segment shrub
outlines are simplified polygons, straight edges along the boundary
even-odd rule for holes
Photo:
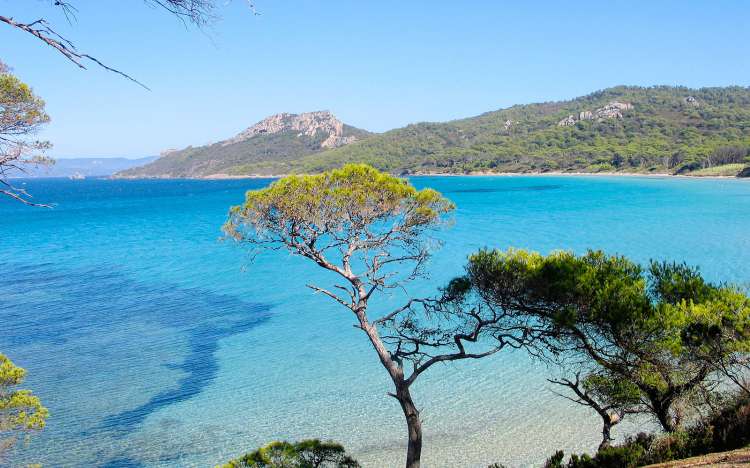
[[[593,457],[587,454],[572,455],[566,464],[564,460],[565,456],[563,451],[558,451],[546,461],[544,468],[628,468],[659,463],[745,447],[750,443],[750,395],[744,394],[732,399],[714,414],[694,424],[684,431],[675,432],[658,436],[642,433],[628,439],[622,444],[602,449]]]
[[[563,462],[564,456],[564,452],[560,450],[553,455],[547,459],[544,465],[544,468],[561,468],[564,466]]]
[[[359,463],[348,455],[342,445],[332,442],[322,442],[316,438],[295,443],[280,441],[272,442],[216,468],[360,468]]]
[[[713,415],[688,430],[692,451],[697,454],[710,452],[730,450],[743,447],[750,444],[750,395],[745,394],[737,397]]]
[[[591,467],[612,468],[627,468],[639,466],[640,460],[644,457],[645,450],[641,445],[634,443],[621,446],[606,447],[597,453],[593,460],[594,464],[585,465],[585,468]]]

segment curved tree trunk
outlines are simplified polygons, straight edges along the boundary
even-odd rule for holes
[[[418,411],[411,397],[409,386],[404,379],[404,374],[400,364],[393,360],[390,353],[384,345],[376,327],[367,321],[365,313],[367,305],[364,301],[357,310],[357,315],[362,330],[366,333],[378,355],[381,363],[388,372],[394,384],[396,390],[395,394],[389,394],[398,400],[406,420],[408,432],[408,439],[406,468],[420,468],[422,441],[422,429]]]
[[[419,412],[413,402],[408,387],[397,389],[396,397],[401,405],[406,420],[408,431],[408,444],[407,451],[406,468],[419,468],[420,466],[422,443],[422,431],[421,422],[419,418]]]
[[[658,402],[652,402],[653,409],[657,419],[660,424],[665,432],[669,433],[674,432],[677,428],[676,420],[672,417],[670,409],[671,407],[671,401],[660,401]]]

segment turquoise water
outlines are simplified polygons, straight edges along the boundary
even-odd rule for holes
[[[0,266],[0,350],[29,370],[28,385],[40,395],[52,413],[48,428],[15,456],[16,462],[40,462],[47,466],[160,467],[171,466],[211,466],[273,439],[330,438],[343,442],[367,467],[401,466],[405,430],[397,404],[385,394],[390,389],[386,375],[345,311],[304,289],[304,283],[331,279],[299,259],[278,252],[253,261],[239,247],[218,238],[228,205],[241,202],[243,191],[268,184],[268,180],[195,181],[34,180],[25,187],[40,201],[58,203],[54,210],[32,209],[0,199]],[[413,286],[415,291],[428,291],[461,271],[466,255],[479,247],[524,247],[538,250],[599,248],[643,261],[651,258],[684,260],[698,265],[710,279],[746,283],[750,281],[750,182],[731,180],[531,176],[527,177],[457,177],[413,178],[414,184],[440,189],[458,205],[453,228],[441,234],[446,243],[431,264],[432,277]],[[425,429],[424,467],[484,466],[497,460],[513,467],[538,463],[557,448],[589,450],[597,446],[597,418],[553,395],[544,380],[549,371],[519,353],[504,352],[487,360],[441,367],[416,384],[416,399],[422,410]]]

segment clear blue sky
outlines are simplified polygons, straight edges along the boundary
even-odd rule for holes
[[[692,86],[750,85],[750,1],[691,0],[603,1],[363,1],[255,0],[259,16],[250,15],[243,0],[235,0],[218,11],[224,18],[204,32],[185,26],[171,16],[137,0],[72,0],[79,10],[77,23],[70,25],[44,1],[0,0],[0,13],[24,21],[47,15],[79,48],[136,77],[153,89],[149,92],[117,76],[92,66],[87,72],[78,69],[31,37],[0,24],[0,57],[47,102],[52,121],[42,136],[54,142],[53,157],[156,155],[161,149],[197,145],[228,137],[272,113],[329,109],[346,122],[376,132],[419,121],[438,121],[465,117],[515,104],[571,98],[617,84],[651,85],[663,84]]]

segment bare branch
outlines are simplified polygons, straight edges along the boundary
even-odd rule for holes
[[[38,203],[34,203],[21,196],[18,191],[13,191],[2,189],[0,189],[0,194],[8,196],[26,205],[31,206],[48,208],[52,208],[52,205]],[[25,191],[23,193],[30,197]]]
[[[106,65],[94,57],[88,54],[80,53],[72,42],[62,36],[52,29],[45,19],[40,19],[30,23],[21,23],[16,21],[12,18],[0,16],[0,21],[20,30],[24,31],[39,39],[44,43],[57,51],[80,68],[84,69],[88,68],[83,63],[84,60],[88,60],[105,69],[120,75],[150,91],[150,89],[145,85],[129,75],[121,71]]]
[[[380,325],[384,324],[389,321],[393,320],[396,316],[405,311],[411,309],[412,305],[416,303],[421,303],[423,304],[429,301],[429,299],[410,299],[405,305],[395,310],[388,314],[377,319],[371,322],[376,325]]]
[[[315,291],[323,294],[333,299],[342,305],[350,309],[352,309],[356,304],[347,302],[335,294],[325,289],[315,286],[316,285],[307,284],[306,286],[311,289]]]

